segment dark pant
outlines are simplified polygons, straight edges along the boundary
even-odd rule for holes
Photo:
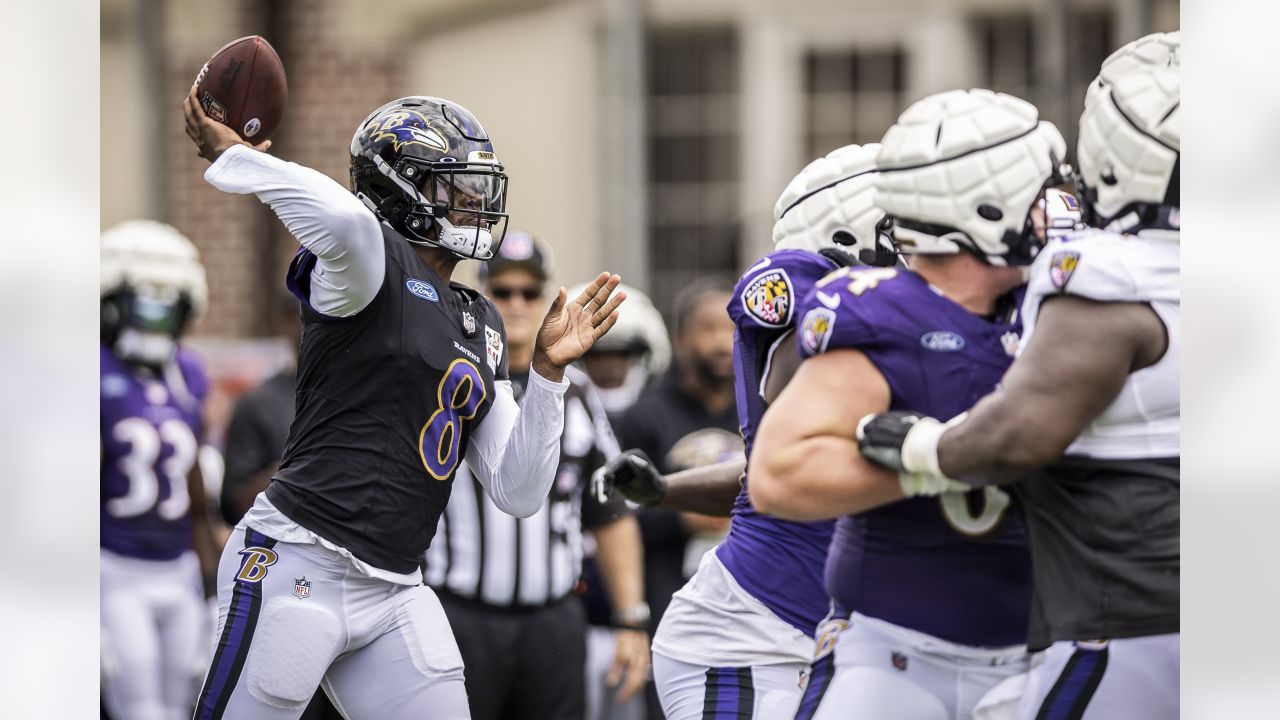
[[[585,713],[585,680],[586,630],[585,613],[580,602],[570,597],[547,607],[517,610],[490,607],[437,590],[464,660],[466,685],[472,720],[581,720]]]

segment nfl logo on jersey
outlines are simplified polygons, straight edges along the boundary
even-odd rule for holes
[[[462,326],[464,331],[468,336],[473,335],[476,331],[476,322],[474,316],[470,313],[464,310],[462,313]]]
[[[307,580],[306,581],[305,576],[301,578],[295,578],[295,584],[293,594],[300,599],[304,599],[309,596],[311,589],[311,582]]]

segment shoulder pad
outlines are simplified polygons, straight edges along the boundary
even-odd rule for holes
[[[795,307],[801,298],[812,288],[814,283],[835,267],[826,257],[807,251],[790,249],[775,252],[766,256],[745,271],[736,285],[728,310],[736,324],[781,330],[790,327],[795,316]]]

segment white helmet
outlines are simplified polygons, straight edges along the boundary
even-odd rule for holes
[[[627,300],[618,310],[619,316],[615,325],[593,345],[592,351],[634,353],[638,359],[631,367],[622,386],[610,389],[599,388],[600,396],[609,414],[619,413],[630,407],[636,400],[650,378],[666,371],[672,359],[672,349],[663,317],[646,294],[625,284],[619,284],[618,290],[626,292]],[[581,283],[568,290],[568,298],[577,297],[588,285]]]
[[[904,254],[948,254],[967,250],[993,265],[1029,265],[1043,244],[1033,231],[1030,210],[1045,188],[1063,181],[1060,164],[1065,155],[1065,142],[1054,124],[1040,120],[1036,107],[1017,97],[982,89],[950,91],[929,96],[911,105],[885,135],[877,161],[875,203],[893,218],[895,242]]]
[[[1098,94],[1081,116],[1077,152],[1079,164],[1078,188],[1082,198],[1085,221],[1090,225],[1125,232],[1141,227],[1179,229],[1180,181],[1180,74],[1175,70],[1163,68],[1137,68],[1100,87]]]
[[[1180,68],[1180,31],[1164,33],[1154,33],[1134,40],[1115,51],[1103,62],[1099,74],[1088,87],[1085,98],[1085,107],[1090,106],[1103,86],[1113,83],[1118,77],[1140,68]]]
[[[113,347],[123,359],[155,364],[168,360],[176,347],[176,340],[190,321],[204,310],[207,304],[207,289],[205,273],[195,246],[183,235],[171,226],[151,220],[132,220],[121,223],[102,233],[100,249],[100,294],[102,301],[102,340]]]
[[[874,204],[875,159],[880,149],[880,144],[854,145],[842,147],[810,163],[790,181],[775,204],[774,215],[773,240],[777,249],[799,249],[817,252],[830,247],[858,257],[864,251],[876,252],[879,232],[888,229],[877,227],[884,218],[884,212]],[[883,258],[894,249],[890,246],[882,247],[878,257]]]

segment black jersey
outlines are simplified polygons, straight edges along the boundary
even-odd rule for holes
[[[1030,536],[1033,561],[1034,586],[1028,645],[1031,650],[1040,650],[1059,640],[1086,640],[1144,636],[1179,632],[1179,556],[1179,460],[1106,460],[1069,456],[1035,473],[1013,486],[1021,502]]]
[[[314,311],[308,302],[310,276],[317,259],[304,249],[293,261],[288,279],[289,288],[303,301],[304,328],[298,364],[296,413],[280,466],[267,490],[267,497],[285,516],[379,569],[412,574],[434,535],[472,431],[486,415],[495,397],[495,379],[507,378],[505,333],[499,313],[481,294],[460,284],[445,284],[403,238],[384,226],[385,275],[382,287],[369,305],[351,317],[335,318]]]

